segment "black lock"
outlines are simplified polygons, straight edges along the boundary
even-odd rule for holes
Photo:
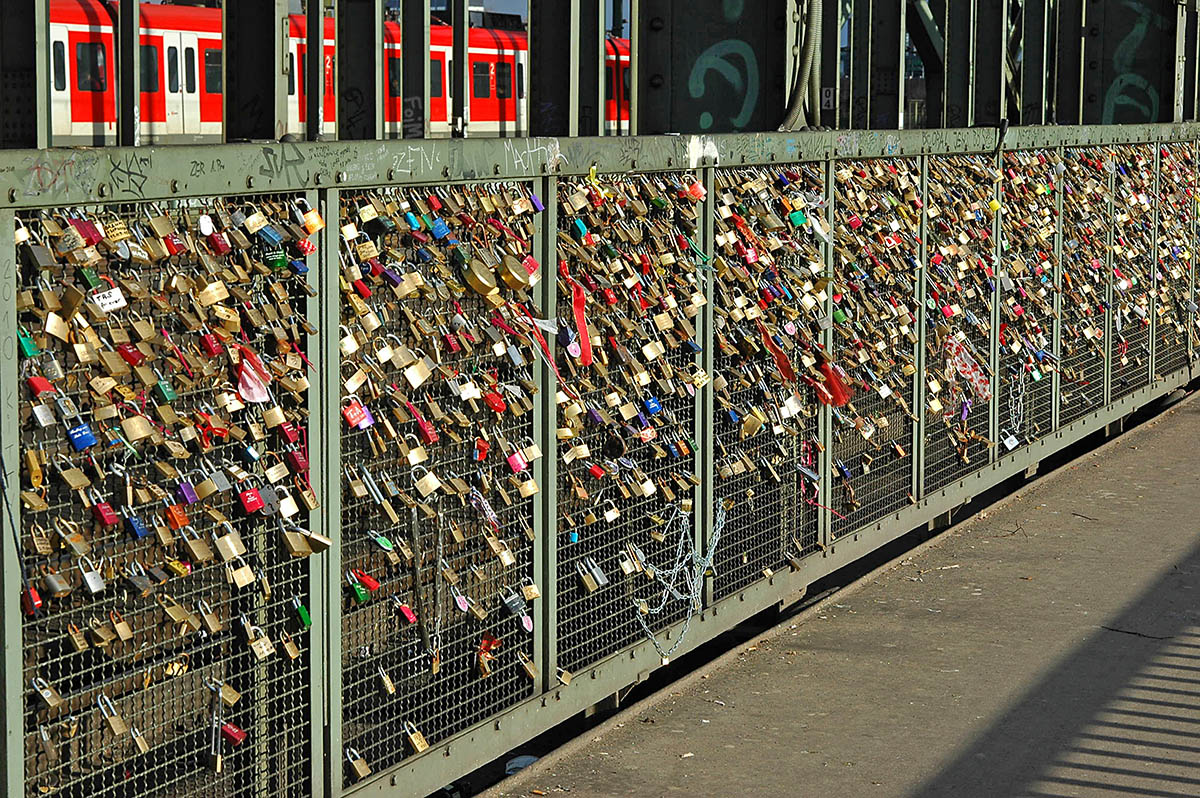
[[[627,445],[624,439],[611,427],[602,445],[602,452],[606,458],[613,459],[624,456],[627,450]]]
[[[280,498],[278,492],[272,487],[268,485],[259,489],[259,493],[264,505],[259,511],[261,515],[268,516],[276,515],[279,511],[280,507]]]

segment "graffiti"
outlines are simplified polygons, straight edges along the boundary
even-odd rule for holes
[[[404,138],[424,138],[424,100],[418,96],[411,96],[404,99],[402,111],[402,129]]]
[[[130,153],[117,156],[109,156],[109,179],[116,193],[132,195],[143,199],[145,186],[148,179],[147,169],[152,165],[152,156],[148,154],[144,155]]]
[[[1146,39],[1152,24],[1160,31],[1169,30],[1173,22],[1138,0],[1122,0],[1121,4],[1134,15],[1134,23],[1113,53],[1112,66],[1115,76],[1104,97],[1102,116],[1102,124],[1113,124],[1120,111],[1125,111],[1121,122],[1158,121],[1160,102],[1159,93],[1151,81],[1134,71],[1139,49]],[[1151,42],[1162,40],[1156,37]]]
[[[545,158],[548,168],[552,169],[560,160],[567,163],[567,158],[560,153],[557,139],[543,139],[544,143],[534,143],[539,140],[527,140],[505,139],[505,148],[509,169],[516,171],[532,172],[539,165],[541,158]]]
[[[691,97],[698,100],[706,94],[706,76],[711,71],[715,72],[728,83],[733,93],[742,97],[742,104],[737,114],[729,119],[734,130],[739,130],[747,125],[757,106],[759,94],[759,79],[757,58],[753,47],[743,40],[727,39],[710,46],[695,61],[688,79],[688,90]],[[714,120],[710,111],[703,111],[700,116],[699,122],[701,129],[706,130],[713,128]],[[745,66],[745,76],[734,64],[727,60],[727,56],[735,56],[741,59]]]
[[[190,168],[190,177],[197,178],[209,173],[215,173],[224,171],[225,166],[221,158],[215,158],[210,162],[192,160]]]
[[[259,169],[259,174],[270,179],[285,178],[291,183],[300,184],[308,183],[310,172],[302,168],[306,161],[306,157],[300,147],[294,143],[283,143],[277,146],[262,146],[263,162]]]
[[[100,158],[99,154],[88,152],[64,154],[60,152],[43,151],[34,156],[26,169],[24,183],[24,192],[26,196],[56,196],[75,190],[90,192],[95,180],[94,169]]]
[[[899,138],[893,134],[887,134],[885,141],[885,155],[892,156],[896,154],[899,150]]]
[[[341,106],[338,111],[343,117],[347,130],[352,132],[352,137],[375,138],[375,131],[365,129],[365,123],[368,116],[365,100],[365,94],[360,88],[352,87],[341,92]]]

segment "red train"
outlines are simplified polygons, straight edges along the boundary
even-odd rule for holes
[[[220,141],[222,134],[222,22],[220,10],[177,6],[142,5],[140,38],[141,134],[143,143]],[[52,0],[50,7],[50,44],[51,121],[54,144],[114,145],[116,138],[116,89],[113,15],[102,0]],[[469,39],[471,97],[469,136],[522,136],[528,134],[528,46],[524,32],[472,28]],[[629,129],[629,41],[610,38],[606,58],[606,133]],[[431,30],[431,127],[433,136],[449,136],[448,119],[452,28],[436,23]],[[306,103],[305,98],[306,18],[294,14],[289,21],[288,86],[288,133],[304,134]],[[385,131],[390,138],[401,136],[403,114],[400,63],[401,36],[398,23],[385,22]],[[325,128],[331,134],[336,126],[336,104],[333,87],[334,31],[332,18],[325,21]]]

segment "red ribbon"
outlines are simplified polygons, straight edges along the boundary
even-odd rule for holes
[[[796,376],[787,356],[777,344],[772,339],[766,327],[759,318],[756,322],[763,340],[764,345],[772,355],[779,370],[784,379],[789,382],[795,382]]]

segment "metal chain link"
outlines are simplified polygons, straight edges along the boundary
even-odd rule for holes
[[[676,506],[674,515],[668,520],[667,529],[678,519],[679,529],[675,560],[669,574],[663,581],[663,589],[658,605],[643,612],[639,603],[635,600],[634,609],[638,620],[648,638],[664,661],[668,660],[686,638],[692,616],[700,608],[705,574],[710,571],[725,522],[725,503],[718,503],[712,534],[705,548],[706,554],[702,557],[696,549],[688,514],[684,513]],[[664,611],[671,599],[687,602],[687,613],[678,637],[670,648],[664,651],[645,617],[659,615]],[[682,592],[675,587],[681,575],[686,592]],[[692,567],[685,572],[685,566],[690,562]]]

